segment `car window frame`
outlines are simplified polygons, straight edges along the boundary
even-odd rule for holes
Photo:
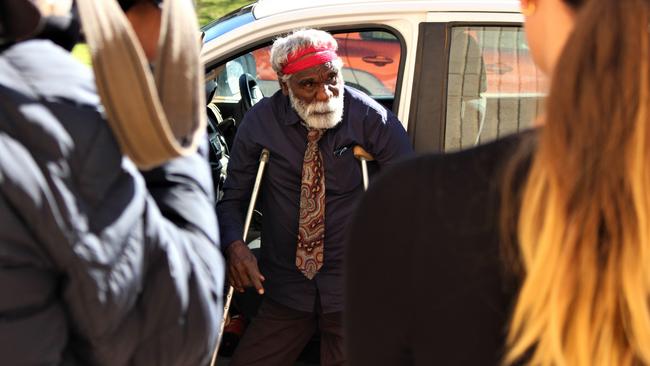
[[[400,45],[400,61],[398,66],[395,90],[393,97],[393,103],[392,112],[396,114],[399,110],[406,58],[407,54],[407,45],[404,36],[396,29],[390,26],[384,24],[363,23],[354,25],[354,27],[346,26],[322,27],[319,28],[332,34],[377,31],[383,31],[388,32],[395,36]],[[279,35],[286,34],[292,30],[286,30],[288,31],[275,34],[247,45],[245,50],[240,50],[233,52],[227,53],[220,57],[213,60],[205,66],[205,75],[210,75],[214,70],[219,68],[226,63],[259,48],[270,46]]]

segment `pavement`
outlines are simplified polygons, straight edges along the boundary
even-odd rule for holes
[[[316,341],[312,340],[307,345],[300,356],[297,362],[292,366],[311,366],[320,365],[319,358],[319,353],[320,343]],[[218,366],[228,366],[230,362],[230,357],[226,357],[218,356],[216,364]]]

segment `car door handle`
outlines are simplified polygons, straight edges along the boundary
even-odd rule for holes
[[[380,67],[393,63],[393,59],[385,56],[379,55],[375,55],[371,56],[366,56],[362,57],[362,60],[367,63],[371,63],[376,65]]]

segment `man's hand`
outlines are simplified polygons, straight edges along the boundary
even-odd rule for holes
[[[256,259],[246,244],[242,240],[237,240],[228,246],[227,252],[228,260],[228,275],[230,279],[230,283],[238,292],[244,292],[244,287],[255,287],[260,295],[264,294],[264,289],[262,283],[265,279],[259,270]]]

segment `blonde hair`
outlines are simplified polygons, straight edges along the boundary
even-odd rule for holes
[[[581,366],[650,364],[650,129],[648,125],[650,41],[648,0],[592,0],[586,2],[577,16],[575,29],[557,65],[548,102],[546,126],[542,128],[523,191],[516,228],[517,248],[523,281],[509,327],[505,365],[524,360],[533,365],[576,365]]]

